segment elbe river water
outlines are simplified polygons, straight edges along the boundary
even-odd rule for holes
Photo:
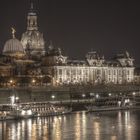
[[[74,113],[61,116],[50,117],[36,118],[24,120],[12,120],[0,122],[0,140],[140,140],[140,110],[132,110],[130,111],[119,111],[95,112],[87,113],[83,111],[84,112],[74,112]]]

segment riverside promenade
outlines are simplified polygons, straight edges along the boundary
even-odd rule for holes
[[[12,87],[1,87],[0,90],[0,104],[4,104],[8,102],[8,98],[13,95],[18,96],[20,100],[20,102],[26,103],[27,102],[35,102],[54,101],[58,101],[75,100],[83,100],[83,98],[87,100],[90,99],[98,94],[102,97],[107,97],[110,93],[112,96],[116,96],[121,94],[124,95],[130,95],[134,93],[135,92],[139,95],[140,87],[139,85],[135,85],[131,84],[129,85],[90,85],[86,86],[82,85],[76,85],[66,86],[68,85],[62,86],[39,86],[24,86],[18,87],[20,86]]]

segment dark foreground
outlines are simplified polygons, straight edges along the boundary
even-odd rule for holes
[[[140,110],[133,110],[129,111],[115,111],[101,112],[97,113],[95,112],[90,113],[82,112],[74,112],[74,113],[61,116],[51,117],[46,117],[38,118],[23,120],[16,121],[12,120],[0,122],[0,140],[139,140],[140,138],[140,119],[139,121],[140,115]]]

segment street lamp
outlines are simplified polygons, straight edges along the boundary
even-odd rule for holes
[[[14,83],[13,82],[12,78],[10,81],[10,84]]]
[[[35,85],[36,81],[35,79],[32,79],[32,84]]]
[[[133,97],[133,104],[135,104],[135,98],[136,92],[134,92],[132,93]]]
[[[129,105],[130,101],[130,99],[125,99],[124,103],[126,104],[124,105]]]
[[[132,95],[135,96],[136,94],[136,92],[133,92]]]
[[[113,94],[110,93],[107,95],[111,96]]]
[[[54,99],[55,99],[55,95],[52,95],[51,98]]]
[[[14,82],[13,79],[10,79],[9,82],[11,87],[14,86]]]
[[[37,81],[34,79],[33,78],[32,83],[35,83]]]
[[[84,99],[86,95],[84,94],[82,94],[82,96]]]
[[[19,100],[19,97],[16,97],[15,100]]]
[[[99,94],[96,94],[95,98],[96,96],[97,100],[99,98]]]

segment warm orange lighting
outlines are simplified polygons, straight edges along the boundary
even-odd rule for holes
[[[35,83],[37,81],[34,79],[33,78],[32,83]]]
[[[11,85],[13,82],[12,78],[10,81]]]

